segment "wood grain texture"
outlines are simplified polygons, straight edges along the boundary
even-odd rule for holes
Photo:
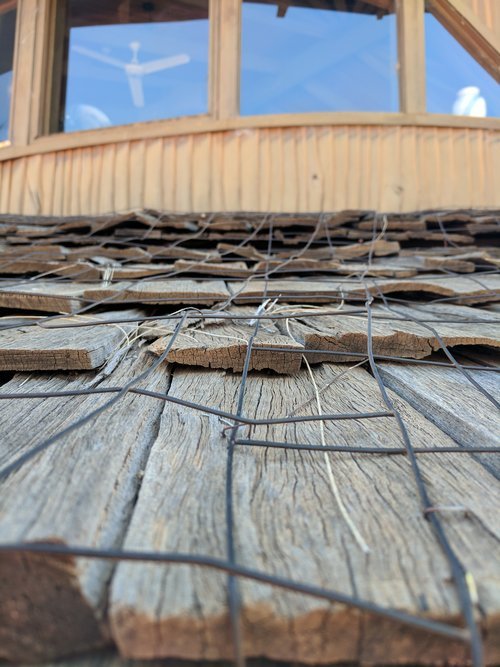
[[[139,482],[139,475],[156,432],[161,403],[138,395],[128,394],[113,407],[40,454],[2,482],[0,497],[0,532],[3,542],[40,541],[108,547],[119,546],[132,509]],[[113,567],[110,563],[67,558],[55,559],[41,555],[16,555],[2,554],[0,558],[0,657],[12,660],[39,661],[86,650],[107,642],[104,617],[107,583]],[[110,397],[89,395],[82,397],[66,397],[0,402],[1,465],[9,463],[38,443],[99,406]],[[0,392],[54,391],[103,385],[102,377],[91,373],[75,375],[28,376],[17,375],[1,388]],[[120,385],[147,368],[151,360],[133,350],[103,384]],[[163,367],[150,374],[141,386],[158,391],[167,391],[168,373]]]
[[[458,618],[456,591],[449,582],[449,568],[420,509],[411,469],[406,457],[384,457],[343,454],[329,454],[336,483],[349,512],[371,549],[370,556],[363,554],[342,517],[331,489],[322,452],[302,452],[240,447],[235,452],[233,496],[237,561],[244,565],[359,596],[389,606],[452,621]],[[227,441],[222,435],[226,422],[174,405],[166,405],[125,542],[128,548],[159,549],[225,557],[227,537],[224,522],[224,493]],[[249,582],[240,583],[244,654],[315,664],[345,661],[430,664],[444,660],[465,663],[465,647],[348,609]],[[222,574],[185,566],[136,566],[124,563],[118,566],[112,585],[110,612],[112,633],[122,655],[142,659],[164,656],[192,659],[232,658],[226,599],[227,580]],[[499,561],[485,556],[499,550],[498,488],[489,472],[467,455],[441,454],[420,457],[423,474],[435,505],[465,505],[475,521],[455,512],[446,521],[446,532],[468,571],[474,575],[489,631],[487,641],[491,665],[500,657],[494,638],[500,626]],[[314,413],[314,389],[306,369],[290,377],[253,374],[248,378],[243,411],[248,417]],[[346,410],[379,410],[383,407],[374,379],[359,367],[342,376],[343,367],[330,364],[312,370],[325,413]],[[170,394],[228,410],[236,409],[240,378],[227,372],[175,370]],[[346,445],[401,446],[401,438],[394,419],[325,422],[325,442]],[[394,397],[416,447],[450,445],[454,442],[401,399]],[[253,428],[251,436],[279,441],[320,443],[319,425],[303,423]],[[241,427],[239,437],[247,437],[248,430]]]
[[[238,315],[247,314],[249,320],[227,320],[211,325],[210,321],[202,328],[194,324],[182,331],[171,346],[167,361],[184,365],[233,370],[239,372],[243,370],[249,341],[254,333],[255,325],[251,324],[252,310],[235,309],[231,311]],[[282,334],[273,322],[264,322],[253,342],[249,370],[272,370],[279,373],[296,373],[301,366],[302,352],[302,345],[292,340],[286,333]],[[155,341],[148,349],[156,355],[161,355],[170,343],[172,335],[167,335]],[[275,351],[268,349],[260,351],[261,347],[281,349]]]
[[[386,363],[382,363],[381,370],[385,383],[461,445],[469,447],[492,446],[500,447],[500,418],[497,410],[458,370],[418,366],[408,366]],[[472,375],[475,380],[496,399],[500,400],[500,378],[498,373],[485,371],[474,371]],[[476,454],[477,458],[500,479],[500,454]]]
[[[229,293],[223,281],[215,280],[196,281],[187,279],[167,280],[149,281],[145,280],[135,283],[115,283],[109,286],[87,287],[83,293],[85,299],[98,301],[102,299],[107,299],[111,302],[116,303],[128,302],[156,304],[166,303],[191,305],[203,304],[210,305],[220,301],[224,301],[229,297]]]
[[[279,297],[280,301],[296,303],[327,302],[339,302],[343,299],[359,301],[365,300],[367,291],[375,296],[400,292],[425,294],[448,298],[459,304],[471,304],[485,302],[494,302],[500,300],[500,277],[496,274],[486,274],[477,279],[466,275],[452,276],[429,275],[407,279],[377,279],[368,277],[363,280],[332,279],[328,280],[273,280],[268,284],[262,280],[255,280],[244,282],[233,281],[227,283],[236,303],[261,301],[264,297]]]
[[[428,0],[428,6],[430,10],[453,36],[480,64],[496,81],[500,83],[500,37],[497,32],[491,31],[486,23],[479,19],[478,14],[472,10],[470,4],[465,0]]]
[[[25,326],[21,326],[14,329],[0,330],[0,371],[67,370],[90,370],[100,366],[125,343],[127,336],[137,325],[129,325],[125,324],[78,328],[43,328],[35,326]],[[90,323],[99,323],[107,319],[140,317],[141,313],[132,309],[76,318],[60,318],[52,322],[52,326],[79,323],[86,320]],[[4,326],[9,324],[9,320],[1,322]]]
[[[398,42],[400,101],[401,110],[407,112],[426,112],[426,107],[425,56],[424,11],[424,0],[414,0],[409,3],[402,0],[396,0]]]
[[[26,282],[18,286],[0,288],[0,307],[12,309],[42,311],[60,313],[74,313],[82,307],[83,289],[81,285],[68,283],[51,283],[40,280],[35,283]]]
[[[463,0],[463,4],[467,5],[470,9],[484,25],[486,25],[489,30],[497,35],[500,35],[500,4],[495,0]]]
[[[26,213],[34,210],[34,201],[40,214],[78,214],[101,213],[131,208],[157,208],[170,211],[236,210],[277,211],[324,211],[364,207],[381,211],[409,211],[418,209],[499,206],[499,201],[493,166],[498,160],[499,147],[497,133],[493,129],[428,127],[332,125],[300,127],[301,121],[298,117],[294,127],[251,127],[189,135],[189,127],[179,136],[123,140],[95,150],[85,147],[49,152],[40,160],[34,155],[2,162],[0,185],[0,212]],[[446,147],[454,144],[453,160],[449,161]],[[27,172],[29,176],[29,189],[25,187]]]
[[[394,311],[375,306],[372,311],[372,345],[374,354],[418,359],[430,356],[433,351],[442,349],[438,336],[446,347],[486,345],[495,348],[500,347],[500,320],[495,314],[467,307],[442,304],[434,307],[430,305],[413,308],[404,306],[394,306]],[[344,355],[335,356],[312,353],[306,353],[306,357],[310,362],[317,363],[321,361],[357,361],[359,357],[350,356],[348,352],[367,353],[368,327],[366,313],[350,315],[348,309],[344,315],[341,310],[335,316],[310,317],[289,322],[288,329],[296,340],[304,344],[305,348],[335,351]],[[284,322],[279,322],[278,327],[284,334],[288,330]],[[422,320],[421,325],[413,320]],[[475,318],[483,321],[474,323]]]

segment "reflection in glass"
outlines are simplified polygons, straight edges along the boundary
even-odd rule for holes
[[[11,0],[0,0],[0,143],[8,139],[10,109],[12,82],[12,77],[14,46],[16,18],[16,3]]]
[[[483,67],[466,51],[432,14],[425,13],[426,51],[427,109],[429,113],[453,114],[467,116],[500,116],[500,93],[499,86]]]
[[[179,0],[151,2],[108,0],[95,1],[68,0],[66,24],[66,68],[61,95],[63,102],[57,130],[72,131],[204,113],[208,111],[208,0]]]
[[[355,111],[398,111],[397,42],[396,23],[392,0],[374,2],[353,0],[292,0],[285,2],[261,0],[256,2],[244,2],[242,12],[242,53],[241,114],[260,114],[350,110]]]

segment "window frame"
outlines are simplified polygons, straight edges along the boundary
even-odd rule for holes
[[[426,105],[424,11],[431,11],[463,46],[500,81],[500,72],[493,55],[500,52],[494,36],[467,8],[462,0],[395,0],[398,45],[400,112],[319,112],[250,116],[240,116],[241,0],[209,0],[209,45],[208,112],[204,114],[66,133],[49,134],[51,114],[54,108],[53,83],[57,28],[57,0],[18,0],[9,140],[0,144],[0,161],[33,154],[123,141],[238,129],[327,125],[394,126],[408,125],[417,126],[500,129],[500,118],[479,118],[427,113]],[[28,99],[18,91],[32,91]]]

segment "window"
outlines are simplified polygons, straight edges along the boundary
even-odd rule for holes
[[[452,114],[467,116],[500,116],[500,95],[499,86],[483,67],[463,48],[432,14],[425,13],[426,51],[427,111],[431,113]]]
[[[60,99],[59,112],[51,124],[54,131],[72,131],[204,113],[208,113],[208,55],[209,49],[208,0],[179,0],[148,2],[133,0],[68,0],[60,21],[64,27],[62,38],[65,44],[62,63],[55,63],[56,69],[60,68],[60,75],[54,79],[62,82],[62,89],[54,94]]]
[[[14,47],[16,20],[16,2],[9,0],[0,0],[0,142],[8,141],[9,132],[9,122],[11,102],[12,78]]]
[[[292,0],[285,2],[261,0],[257,2],[244,2],[242,9],[242,41],[241,114],[256,114],[325,111],[398,111],[397,40],[393,0],[362,1],[358,0]]]

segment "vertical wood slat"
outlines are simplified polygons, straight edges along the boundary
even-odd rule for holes
[[[25,204],[26,190],[25,186],[26,174],[26,166],[27,158],[21,158],[13,162],[12,166],[9,199],[9,212],[13,210],[23,214],[25,210]]]
[[[42,156],[41,175],[41,194],[42,214],[52,214],[54,210],[53,204],[54,192],[54,179],[56,155],[55,153],[49,153]],[[13,210],[10,212],[17,212]]]
[[[240,130],[240,143],[241,147],[239,171],[239,176],[241,183],[241,209],[244,211],[254,211],[259,201],[259,172],[258,157],[259,153],[258,149],[260,133],[254,129]]]
[[[424,0],[396,0],[398,43],[399,71],[400,111],[410,113],[426,112],[425,50],[424,13]]]
[[[82,153],[81,149],[78,149],[73,152],[72,158],[73,166],[71,174],[71,188],[72,194],[70,204],[70,215],[76,215],[80,214],[82,209],[80,197],[80,185],[82,174]]]
[[[116,157],[113,186],[114,198],[114,211],[120,211],[128,210],[130,206],[129,177],[130,163],[130,145],[127,141],[116,145]]]
[[[38,215],[41,209],[40,190],[40,178],[42,158],[42,155],[37,155],[27,161],[26,180],[26,185],[27,195],[25,198],[24,213],[31,215]]]
[[[193,158],[191,166],[192,195],[193,201],[193,210],[199,212],[206,212],[210,196],[211,182],[210,165],[211,143],[211,135],[207,133],[199,135],[193,137]]]
[[[144,201],[148,201],[148,207],[158,210],[162,209],[162,184],[163,165],[162,161],[163,143],[161,139],[153,139],[145,142],[144,185]]]
[[[162,207],[164,211],[173,211],[175,208],[175,193],[177,184],[176,175],[175,159],[176,151],[176,137],[163,139],[162,162],[163,184],[163,195],[162,199],[163,205]]]
[[[174,204],[175,210],[192,211],[192,179],[191,172],[193,139],[192,135],[186,135],[176,139],[176,157],[175,164],[176,184]]]
[[[99,211],[100,193],[102,178],[102,170],[103,146],[97,146],[92,149],[91,159],[93,167],[92,171],[91,180],[90,198],[89,203],[91,213],[95,214]]]
[[[130,152],[128,168],[129,176],[129,181],[128,186],[130,195],[129,207],[133,209],[139,209],[144,207],[145,181],[145,158],[146,154],[145,147],[145,141],[135,141],[130,143]]]
[[[102,147],[103,152],[102,159],[102,165],[100,189],[99,202],[98,207],[100,212],[108,213],[113,211],[113,177],[115,166],[115,145],[111,144]]]
[[[209,111],[214,117],[220,119],[229,118],[239,115],[240,80],[241,0],[210,0],[210,62],[209,85]]]

